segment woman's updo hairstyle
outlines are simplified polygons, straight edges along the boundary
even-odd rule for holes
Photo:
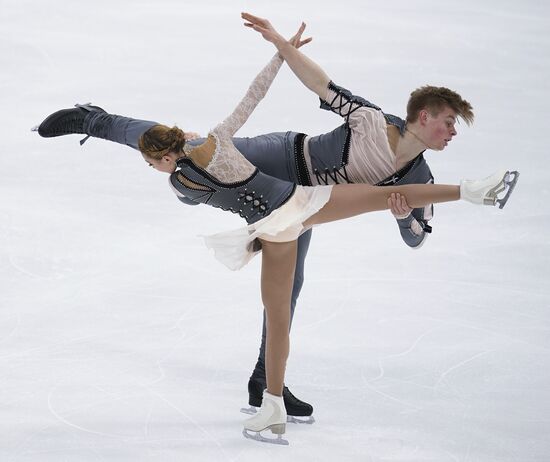
[[[180,154],[184,152],[183,149],[186,141],[184,132],[182,130],[175,126],[171,128],[164,125],[155,125],[146,131],[139,139],[139,148],[142,154],[147,157],[152,159],[159,160],[165,155],[171,153]]]

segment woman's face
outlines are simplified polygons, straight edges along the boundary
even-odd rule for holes
[[[176,163],[177,157],[174,153],[170,153],[165,155],[159,160],[148,157],[142,154],[143,158],[148,164],[148,165],[152,167],[156,170],[162,172],[172,174],[176,169]]]

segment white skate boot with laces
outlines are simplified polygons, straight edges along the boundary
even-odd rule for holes
[[[475,204],[480,204],[493,206],[497,206],[501,209],[505,206],[516,185],[519,176],[519,172],[513,171],[502,170],[482,180],[462,180],[460,184],[460,198]]]

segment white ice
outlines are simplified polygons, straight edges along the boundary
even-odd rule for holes
[[[521,462],[550,460],[549,178],[546,171],[550,67],[550,4],[540,1],[311,1],[76,1],[0,0],[0,372],[0,461],[354,461]],[[427,83],[452,87],[472,102],[477,116],[473,127],[459,126],[459,135],[444,152],[426,154],[438,183],[485,176],[502,167],[521,171],[519,185],[504,211],[462,203],[436,206],[433,234],[419,252],[406,248],[389,213],[372,214],[315,229],[307,263],[306,281],[294,321],[287,381],[294,393],[315,405],[315,425],[287,427],[288,447],[272,447],[243,439],[240,433],[248,377],[255,362],[260,333],[259,258],[240,272],[230,273],[211,256],[197,236],[242,225],[240,219],[203,206],[187,207],[177,201],[164,175],[151,170],[132,149],[93,138],[80,148],[77,136],[43,139],[28,130],[54,110],[91,101],[111,112],[158,121],[205,133],[231,111],[256,73],[273,54],[272,46],[243,26],[238,13],[244,9],[269,18],[284,34],[291,35],[303,19],[315,41],[304,50],[324,67],[333,80],[383,107],[386,112],[402,115],[410,90]],[[262,104],[239,134],[245,136],[290,129],[316,135],[339,125],[339,117],[318,109],[318,101],[285,67]]]

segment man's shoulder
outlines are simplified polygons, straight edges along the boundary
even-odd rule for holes
[[[401,118],[398,116],[392,114],[384,113],[384,116],[387,124],[398,128],[401,135],[403,135],[406,125],[406,121]]]

